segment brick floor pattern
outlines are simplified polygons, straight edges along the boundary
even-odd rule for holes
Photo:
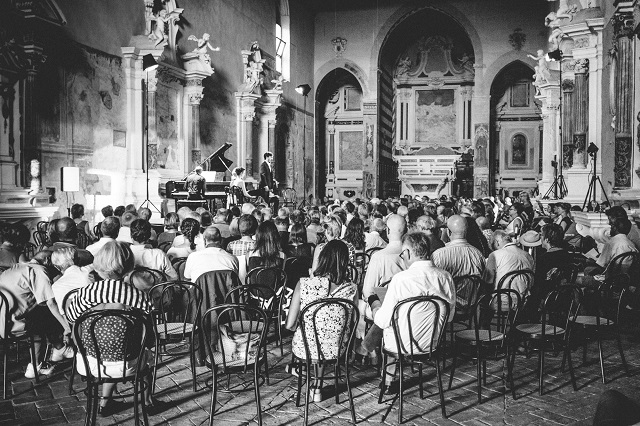
[[[475,367],[470,360],[457,367],[452,389],[446,390],[450,369],[449,361],[443,375],[448,420],[441,418],[435,371],[425,370],[425,399],[420,399],[416,378],[405,393],[404,421],[408,425],[579,425],[590,425],[600,393],[608,389],[617,389],[632,397],[639,397],[640,345],[636,332],[623,335],[623,344],[632,377],[625,376],[619,354],[612,342],[604,342],[607,383],[602,385],[596,343],[589,344],[586,364],[582,364],[582,349],[574,350],[573,357],[579,391],[573,391],[568,372],[560,372],[561,356],[548,355],[545,367],[545,395],[538,396],[536,369],[537,355],[527,358],[519,355],[516,359],[515,379],[518,398],[514,401],[505,381],[506,367],[503,361],[489,362],[487,368],[487,384],[483,388],[483,404],[477,405]],[[78,392],[70,397],[68,393],[69,362],[59,365],[55,373],[36,386],[34,381],[23,378],[27,355],[25,350],[18,365],[12,352],[9,361],[10,398],[0,403],[0,425],[35,425],[84,424],[86,397],[81,391],[84,384],[77,376],[73,387]],[[160,362],[155,396],[166,403],[167,410],[149,418],[151,425],[208,425],[211,372],[205,367],[197,367],[198,392],[193,393],[188,357]],[[269,344],[270,385],[263,384],[260,389],[264,425],[298,425],[303,423],[303,408],[295,405],[296,379],[283,370],[291,355],[281,356],[276,344]],[[384,423],[380,421],[391,400],[378,404],[377,399],[380,380],[372,366],[350,368],[358,424],[397,424],[397,401]],[[219,392],[214,423],[227,426],[257,424],[253,389],[243,390],[242,382],[251,379],[251,374],[231,376],[232,392]],[[310,405],[310,424],[335,425],[350,424],[350,413],[346,390],[342,385],[339,404],[332,398]],[[124,409],[110,418],[98,418],[98,425],[134,425],[132,399],[124,399]],[[125,393],[129,387],[119,385],[119,391]],[[285,347],[289,347],[290,339],[286,339]]]

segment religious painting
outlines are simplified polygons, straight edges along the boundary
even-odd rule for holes
[[[339,134],[339,170],[362,170],[362,163],[364,148],[363,131],[341,131]]]
[[[357,111],[361,110],[362,96],[361,92],[356,88],[350,87],[344,89],[344,107],[345,111]]]
[[[159,83],[157,87],[155,107],[156,105],[156,121],[157,137],[155,142],[157,145],[157,167],[170,170],[182,170],[183,156],[182,145],[178,139],[179,95],[179,90],[169,84]],[[149,143],[154,144],[153,139]]]
[[[528,107],[530,103],[530,82],[520,82],[522,83],[517,83],[511,86],[510,101],[510,107]]]
[[[440,90],[422,90],[416,91],[416,96],[415,115],[416,119],[415,134],[415,143],[442,145],[453,144],[457,141],[456,132],[455,93],[453,89],[444,89]]]
[[[527,138],[522,134],[516,134],[512,139],[511,164],[515,166],[527,166]]]
[[[475,148],[474,152],[475,156],[475,167],[488,167],[488,156],[487,151],[489,135],[488,132],[488,124],[475,124]]]

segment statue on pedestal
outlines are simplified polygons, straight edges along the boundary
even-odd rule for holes
[[[31,175],[29,195],[35,195],[39,193],[41,188],[40,183],[40,161],[36,159],[32,159],[30,163],[30,175]]]
[[[551,77],[548,65],[548,62],[545,56],[544,51],[540,49],[537,52],[537,56],[527,55],[530,58],[538,61],[538,65],[534,67],[535,71],[534,78],[535,80],[533,84],[538,88],[538,94],[539,92],[539,86],[545,83],[549,83]]]
[[[411,60],[408,56],[403,59],[400,59],[400,60],[397,67],[396,76],[399,77],[405,75],[410,69],[412,65],[412,61]]]
[[[281,75],[276,79],[270,81],[274,84],[272,90],[283,90],[284,77]]]
[[[197,54],[199,59],[202,63],[205,68],[210,69],[213,74],[213,69],[211,66],[211,59],[208,53],[208,48],[215,52],[220,51],[220,47],[212,47],[209,42],[210,36],[208,33],[204,33],[202,38],[198,39],[195,35],[190,35],[187,40],[197,42],[197,47],[192,52]]]
[[[245,65],[244,76],[244,86],[242,89],[243,92],[252,92],[262,85],[263,81],[262,73],[265,60],[262,58],[260,49],[257,41],[254,41],[251,46],[249,51],[242,51],[243,55],[243,60]]]
[[[156,13],[155,18],[156,23],[153,32],[149,34],[149,39],[155,42],[155,47],[163,46],[168,44],[167,35],[165,28],[165,23],[171,23],[176,21],[179,19],[182,9],[173,10],[169,12],[165,9],[163,9]]]

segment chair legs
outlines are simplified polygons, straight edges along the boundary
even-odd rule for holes
[[[8,346],[5,341],[3,345],[3,399],[7,400],[7,370]]]
[[[216,406],[217,394],[217,381],[216,366],[212,364],[211,368],[212,376],[212,389],[210,405],[210,410],[209,425],[212,426],[213,424],[213,419],[215,411]]]
[[[440,367],[439,360],[436,360],[435,365],[436,363],[436,371],[437,375],[440,398],[442,416],[443,418],[447,418],[445,403],[443,386],[442,383],[442,376]]]
[[[261,405],[259,386],[258,381],[259,371],[258,364],[254,365],[254,390],[256,402],[258,421],[258,426],[262,426]]]

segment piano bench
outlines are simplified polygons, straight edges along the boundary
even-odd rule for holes
[[[195,211],[197,208],[202,207],[208,209],[208,201],[206,200],[176,200],[176,208],[179,209],[182,207],[189,207],[190,209]]]

